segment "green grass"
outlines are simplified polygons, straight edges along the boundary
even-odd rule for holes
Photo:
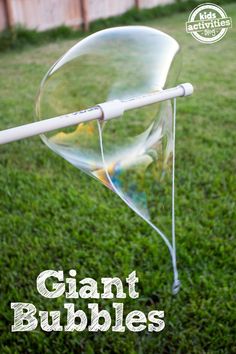
[[[0,302],[1,324],[1,353],[146,353],[235,353],[235,291],[235,209],[235,116],[236,106],[235,95],[236,85],[235,78],[236,26],[236,5],[232,4],[223,7],[233,20],[233,27],[221,41],[213,45],[202,45],[184,32],[188,13],[142,23],[163,30],[176,38],[182,46],[183,68],[179,82],[191,81],[196,89],[193,97],[178,100],[177,122],[176,181],[177,190],[176,209],[177,218],[176,225],[179,272],[182,285],[180,293],[175,297],[170,292],[172,276],[168,250],[156,234],[117,197],[104,187],[74,168],[49,150],[36,138],[1,146],[0,151],[0,189],[1,295]],[[127,331],[124,335],[110,332],[99,334],[83,333],[46,333],[39,331],[24,333],[11,333],[10,329],[13,319],[9,303],[18,301],[33,302],[39,310],[62,309],[65,298],[47,301],[39,296],[34,282],[39,273],[46,269],[63,269],[66,273],[73,268],[77,270],[79,280],[87,276],[99,279],[103,276],[118,276],[123,279],[135,269],[140,279],[139,289],[140,299],[125,301],[126,314],[133,309],[139,309],[147,313],[153,309],[165,310],[166,329],[158,334],[135,334]],[[37,47],[29,47],[20,53],[13,51],[0,55],[0,129],[32,121],[35,96],[41,79],[47,70],[75,41],[69,40]],[[85,309],[87,302],[81,301],[76,304]],[[111,300],[102,302],[111,309]]]

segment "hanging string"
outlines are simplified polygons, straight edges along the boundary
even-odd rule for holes
[[[174,182],[175,174],[175,140],[176,118],[176,97],[173,104],[173,120],[172,137],[173,141],[172,168],[172,244],[168,239],[163,232],[148,219],[143,215],[139,211],[134,205],[129,204],[120,191],[116,187],[110,177],[105,159],[104,152],[103,139],[102,135],[103,123],[98,121],[98,126],[100,146],[103,165],[106,176],[113,190],[127,205],[143,219],[159,234],[165,243],[169,250],[171,257],[173,269],[174,277],[174,281],[172,287],[172,292],[174,295],[177,294],[180,288],[180,282],[178,278],[178,274],[176,260],[176,255],[175,232],[175,205],[174,201],[175,197],[175,186]]]
[[[172,136],[173,142],[172,163],[172,250],[173,248],[172,256],[172,260],[174,275],[174,280],[172,288],[172,292],[173,294],[177,294],[180,288],[180,282],[178,278],[178,274],[176,258],[176,250],[175,229],[175,147],[176,127],[176,98],[174,98],[173,103],[173,127],[172,131],[173,137]]]

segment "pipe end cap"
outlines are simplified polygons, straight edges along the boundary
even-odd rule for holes
[[[184,94],[183,92],[183,96],[188,96],[192,95],[192,94],[194,91],[193,85],[190,83],[184,83],[180,85],[179,85],[182,89],[183,87]]]

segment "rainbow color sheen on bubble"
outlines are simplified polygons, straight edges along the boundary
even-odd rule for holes
[[[173,109],[171,101],[166,101],[141,108],[128,111],[121,117],[106,122],[98,121],[89,122],[43,135],[42,138],[48,147],[64,158],[76,167],[99,181],[118,195],[144,220],[148,220],[170,238],[171,234],[172,176],[173,130]],[[156,92],[174,85],[176,81],[180,66],[179,45],[173,38],[162,32],[155,29],[142,26],[129,26],[108,29],[98,32],[79,42],[73,47],[50,69],[42,82],[36,105],[36,114],[38,120],[44,119],[81,110],[112,99],[125,99],[149,93]]]

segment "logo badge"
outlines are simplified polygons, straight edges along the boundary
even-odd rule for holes
[[[227,32],[232,26],[232,18],[228,17],[225,11],[219,6],[212,3],[206,3],[198,6],[191,12],[187,22],[186,23],[186,32],[191,34],[195,39],[202,43],[211,44],[216,42],[223,38]]]

